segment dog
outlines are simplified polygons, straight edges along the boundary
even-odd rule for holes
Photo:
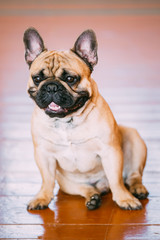
[[[49,51],[46,49],[42,38],[36,29],[32,28],[28,28],[24,33],[25,59],[30,69],[30,75],[27,89],[30,96],[34,101],[35,105],[31,125],[31,129],[34,147],[35,160],[42,176],[42,185],[40,191],[28,204],[28,210],[42,209],[47,208],[53,197],[53,191],[56,179],[61,190],[68,194],[79,195],[85,198],[85,205],[90,210],[98,208],[101,204],[101,196],[111,190],[113,200],[120,208],[132,210],[141,209],[142,205],[139,199],[145,199],[148,195],[148,191],[142,183],[142,176],[146,161],[147,151],[146,145],[135,129],[118,125],[107,103],[98,91],[97,85],[90,75],[98,61],[97,52],[97,40],[94,31],[89,29],[83,32],[76,41],[72,49],[65,51]]]

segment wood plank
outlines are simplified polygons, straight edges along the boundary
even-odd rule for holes
[[[129,225],[125,226],[121,225],[117,226],[114,225],[109,227],[107,233],[106,232],[106,237],[105,239],[113,240],[117,239],[122,240],[151,240],[149,239],[159,240],[160,238],[160,225],[155,226],[139,225]]]
[[[106,226],[105,225],[101,225],[97,224],[99,225],[83,225],[85,226],[77,225],[42,225],[44,226],[38,225],[0,225],[0,238],[6,239],[7,238],[12,238],[21,239],[25,238],[34,239],[41,239],[68,240],[82,240],[80,239],[89,240],[104,240],[106,230]]]
[[[160,225],[155,226],[139,225],[130,225],[126,226],[120,225],[119,226],[115,225],[108,226],[102,225],[84,225],[83,227],[80,225],[43,225],[45,226],[37,225],[0,225],[0,238],[3,239],[29,239],[27,240],[36,239],[49,239],[60,240],[58,239],[65,240],[82,240],[80,239],[87,240],[109,240],[107,239],[113,240],[117,239],[122,240],[151,240],[149,239],[159,240],[160,236]]]

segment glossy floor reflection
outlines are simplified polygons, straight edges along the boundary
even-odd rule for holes
[[[114,0],[112,4],[106,0],[93,1],[91,5],[89,0],[82,1],[78,4],[69,0],[66,6],[65,1],[41,1],[30,0],[26,3],[19,0],[10,1],[0,2],[1,50],[0,58],[1,62],[0,69],[1,74],[0,85],[0,239],[20,239],[93,240],[160,240],[160,164],[159,160],[160,155],[160,56],[159,42],[160,38],[160,5],[156,0],[150,1],[139,1],[135,3],[131,1],[118,1]],[[41,178],[33,157],[33,149],[30,131],[30,124],[33,105],[26,92],[27,79],[29,74],[27,66],[24,60],[24,49],[22,39],[24,30],[30,26],[36,27],[44,37],[47,46],[51,49],[64,49],[72,47],[77,36],[87,28],[93,28],[97,34],[99,45],[99,63],[95,69],[93,75],[99,86],[102,94],[110,105],[118,123],[134,127],[140,132],[148,147],[148,158],[144,176],[144,183],[150,194],[148,199],[142,201],[143,209],[138,211],[123,211],[112,200],[111,193],[103,197],[101,207],[94,211],[88,211],[84,205],[84,198],[77,196],[71,196],[63,193],[56,184],[54,192],[55,198],[50,204],[48,209],[41,211],[26,211],[28,201],[37,193],[41,185]]]

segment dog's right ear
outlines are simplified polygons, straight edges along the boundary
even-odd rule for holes
[[[29,66],[31,65],[34,60],[39,54],[45,50],[45,49],[44,45],[43,40],[36,29],[32,28],[29,28],[25,31],[23,39],[25,47],[25,59]]]

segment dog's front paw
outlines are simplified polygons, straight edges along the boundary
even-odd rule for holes
[[[143,199],[147,198],[147,197],[149,194],[147,190],[143,184],[136,184],[132,185],[129,189],[132,194],[137,198],[139,199]]]
[[[86,205],[89,210],[93,210],[98,208],[99,206],[100,208],[101,202],[101,198],[99,194],[94,194],[94,195],[90,197],[90,199],[86,204]]]
[[[119,206],[121,208],[127,210],[137,210],[142,209],[142,205],[138,199],[133,197],[134,198],[129,198],[121,200],[117,200],[116,202]]]
[[[27,207],[27,210],[40,210],[48,208],[48,206],[50,202],[50,200],[49,202],[47,198],[47,200],[43,198],[34,198],[34,199],[30,201]]]

